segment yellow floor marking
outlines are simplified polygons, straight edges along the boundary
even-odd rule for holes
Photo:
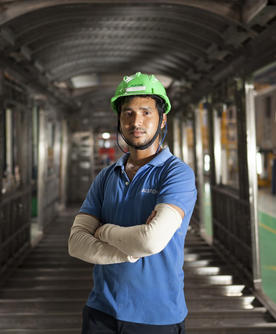
[[[275,270],[276,272],[276,266],[264,266],[265,269],[271,270]]]
[[[276,230],[260,222],[259,221],[259,225],[265,229],[275,234],[276,236]]]

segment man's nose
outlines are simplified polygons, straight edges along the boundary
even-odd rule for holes
[[[143,122],[143,116],[137,113],[135,115],[134,113],[133,120],[133,125],[137,127],[139,127]]]

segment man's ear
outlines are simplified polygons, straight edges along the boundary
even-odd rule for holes
[[[161,128],[162,130],[165,126],[167,122],[167,115],[165,114],[163,114],[163,119],[161,124]]]

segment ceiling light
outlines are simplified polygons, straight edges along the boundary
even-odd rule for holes
[[[106,132],[102,133],[102,138],[105,139],[109,139],[110,137],[110,133]]]
[[[98,74],[91,74],[87,75],[81,75],[73,77],[71,79],[72,84],[74,88],[82,88],[96,86],[99,84],[99,79],[97,75]]]

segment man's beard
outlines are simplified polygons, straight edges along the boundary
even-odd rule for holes
[[[141,148],[149,143],[151,142],[149,141],[151,141],[153,137],[151,138],[147,140],[146,140],[142,143],[137,144],[131,140],[130,140],[126,138],[127,140],[127,144],[129,144],[130,142],[131,146],[136,146],[134,147],[138,149]]]
[[[123,137],[124,141],[130,146],[135,148],[136,149],[140,149],[142,150],[148,148],[143,146],[147,146],[153,139],[156,135],[157,129],[155,133],[151,138],[147,139],[146,139],[141,143],[136,143],[131,139],[127,138],[124,134]],[[142,132],[146,133],[145,129],[134,128],[130,130],[130,132],[135,131],[144,131]],[[155,138],[153,142],[152,142],[150,146],[154,143],[156,138]]]

